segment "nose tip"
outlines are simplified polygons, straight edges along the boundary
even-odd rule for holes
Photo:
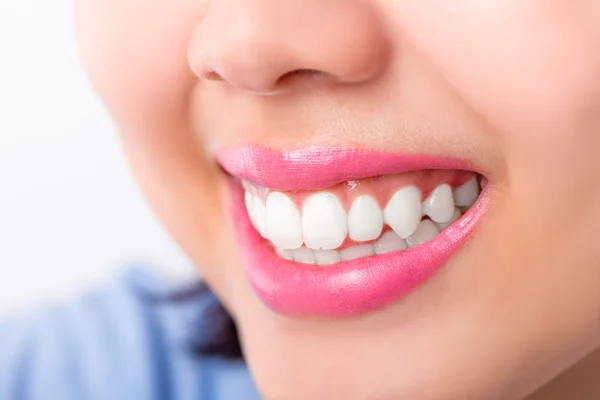
[[[235,6],[228,7],[230,0],[223,0],[213,3],[198,26],[191,42],[189,52],[190,69],[201,79],[221,81],[231,87],[242,91],[263,94],[273,93],[289,87],[290,77],[294,80],[307,80],[316,76],[331,81],[346,83],[358,83],[374,78],[385,68],[389,46],[373,6],[369,6],[369,2],[341,0],[292,0],[285,2],[273,0],[235,0]]]

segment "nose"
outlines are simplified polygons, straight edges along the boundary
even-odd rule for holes
[[[189,50],[189,64],[193,72],[201,79],[219,80],[234,88],[247,92],[266,94],[280,91],[292,77],[308,79],[317,76],[336,83],[362,83],[375,78],[386,68],[390,46],[375,4],[372,0],[212,0],[193,34]]]

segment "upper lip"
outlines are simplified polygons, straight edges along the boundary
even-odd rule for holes
[[[329,187],[345,181],[381,175],[395,174],[412,171],[436,169],[451,169],[481,172],[467,161],[457,158],[419,154],[399,154],[380,151],[321,147],[307,147],[283,151],[278,151],[256,146],[242,146],[221,150],[216,156],[219,163],[230,174],[240,179],[251,181],[264,187],[283,191],[300,190],[315,190]]]

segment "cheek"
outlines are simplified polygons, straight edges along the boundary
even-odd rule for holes
[[[533,145],[544,139],[549,144],[564,140],[563,133],[584,135],[580,128],[583,123],[591,124],[590,118],[597,115],[600,102],[600,12],[596,11],[596,19],[583,14],[590,11],[578,1],[554,0],[488,0],[479,2],[459,1],[449,8],[441,3],[435,8],[440,12],[431,13],[432,6],[419,6],[409,2],[399,3],[397,14],[407,18],[400,22],[407,27],[408,39],[425,53],[469,106],[486,120],[497,133],[497,142],[507,146],[513,142]],[[506,149],[509,155],[515,149]],[[427,3],[438,3],[434,0]]]
[[[188,41],[202,14],[202,1],[188,0],[167,1],[109,0],[78,0],[76,4],[76,22],[80,52],[88,75],[114,118],[123,142],[125,151],[137,180],[148,200],[165,226],[195,263],[202,266],[206,277],[218,291],[222,291],[220,269],[214,267],[223,262],[219,257],[231,253],[230,235],[222,235],[228,227],[224,222],[222,193],[216,180],[217,172],[213,163],[204,154],[191,125],[190,116],[190,100],[196,80],[189,70],[187,62]],[[225,259],[234,265],[236,260]]]
[[[489,134],[504,156],[509,167],[507,180],[511,191],[519,192],[519,197],[532,196],[539,203],[540,198],[549,198],[547,213],[554,213],[585,199],[598,198],[588,193],[600,190],[600,159],[597,155],[600,141],[600,6],[591,7],[586,0],[490,0],[475,2],[463,0],[456,2],[450,7],[437,0],[429,0],[426,7],[416,2],[397,2],[395,13],[405,27],[406,39],[422,51],[469,107],[481,117],[489,127]],[[430,12],[435,2],[438,12]]]

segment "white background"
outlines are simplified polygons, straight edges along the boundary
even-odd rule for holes
[[[64,297],[93,286],[116,273],[115,269],[127,262],[141,260],[170,271],[189,271],[190,264],[160,227],[141,197],[127,169],[109,119],[86,79],[78,61],[74,40],[72,17],[72,0],[0,0],[0,313],[18,310],[41,302]]]

